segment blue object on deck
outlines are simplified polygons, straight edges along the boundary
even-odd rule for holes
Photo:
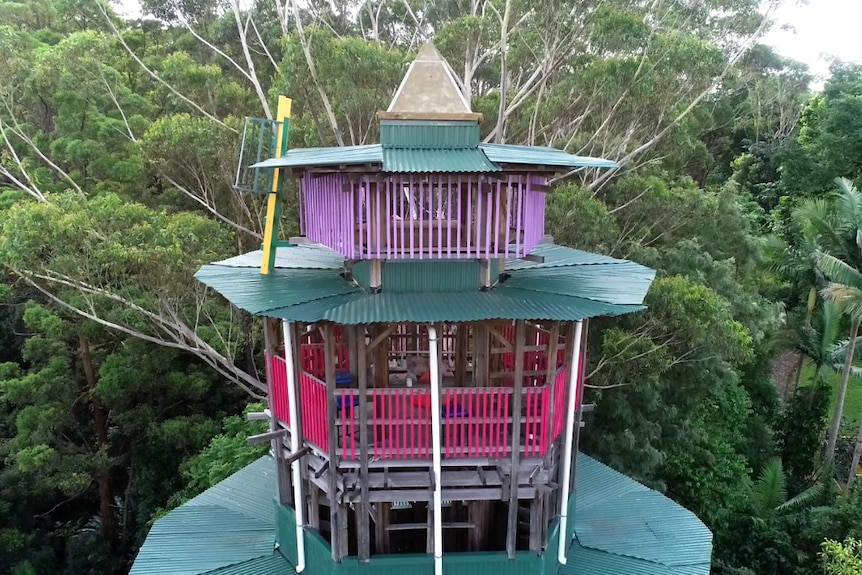
[[[343,371],[336,372],[336,386],[342,387],[349,386],[353,385],[354,381],[353,375],[351,373]]]
[[[451,417],[464,417],[469,416],[469,411],[463,408],[460,404],[454,403],[450,403],[443,406],[442,411],[443,416],[448,418]]]
[[[358,406],[359,402],[359,397],[356,395],[352,395],[348,396],[339,396],[336,398],[337,408],[339,410],[343,410],[345,403],[354,407]],[[347,401],[344,400],[347,399]]]

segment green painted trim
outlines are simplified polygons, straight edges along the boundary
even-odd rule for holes
[[[382,120],[381,125],[380,141],[383,148],[409,148],[442,149],[477,148],[480,141],[480,132],[478,123],[467,121],[431,121],[409,120]]]
[[[392,293],[447,293],[479,290],[480,286],[480,267],[477,260],[388,260],[382,263],[382,287],[384,291]],[[353,268],[353,279],[365,290],[370,290],[370,262],[366,260],[356,264]]]

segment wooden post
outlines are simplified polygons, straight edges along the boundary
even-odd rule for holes
[[[389,554],[390,550],[390,532],[388,528],[390,523],[390,503],[386,502],[377,502],[377,521],[375,527],[376,550],[378,554]]]
[[[455,364],[454,368],[455,382],[455,387],[465,387],[466,377],[466,372],[468,352],[467,348],[469,344],[469,324],[462,323],[456,325],[455,350]]]
[[[309,496],[308,503],[309,507],[308,520],[308,526],[312,529],[320,531],[320,515],[319,500],[320,490],[316,484],[311,480],[307,480],[306,485]],[[307,466],[306,468],[306,477],[307,475]]]
[[[389,385],[389,345],[387,339],[379,343],[372,351],[373,356],[374,376],[374,387],[381,388],[387,388]],[[389,327],[382,325],[375,330],[375,337],[382,336]]]
[[[529,550],[539,553],[543,547],[543,527],[541,523],[543,516],[542,510],[543,498],[542,494],[537,491],[530,505],[530,523],[529,546]]]
[[[485,500],[469,501],[468,521],[473,527],[468,530],[468,551],[484,551],[488,545],[486,540],[489,527],[491,506],[489,501]]]
[[[342,558],[341,553],[340,534],[340,506],[337,501],[337,477],[338,473],[337,446],[338,441],[336,421],[338,414],[336,395],[336,389],[335,340],[331,324],[325,323],[323,329],[325,371],[327,402],[328,436],[328,456],[329,460],[328,477],[328,491],[327,496],[329,501],[330,517],[331,548],[333,561],[340,562]]]
[[[518,513],[518,498],[520,455],[522,390],[524,364],[525,324],[523,320],[517,320],[516,324],[514,348],[515,361],[513,389],[512,410],[511,467],[510,477],[511,481],[509,492],[508,527],[506,547],[508,556],[511,560],[515,556],[517,541]]]
[[[366,354],[365,343],[365,331],[363,326],[355,326],[351,333],[357,358],[356,373],[358,380],[359,407],[360,475],[361,499],[356,514],[356,525],[359,561],[367,563],[370,559],[369,505],[368,498],[369,482],[368,469],[369,446],[368,429],[368,407]]]
[[[474,383],[476,387],[487,387],[489,384],[489,334],[487,322],[474,324],[474,363],[473,367],[474,371],[473,375],[474,379]]]

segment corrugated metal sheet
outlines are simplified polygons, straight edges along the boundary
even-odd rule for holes
[[[338,253],[320,244],[300,244],[293,246],[276,248],[275,268],[294,269],[343,269],[344,257]],[[261,250],[257,250],[218,262],[219,266],[232,267],[260,267],[263,255]]]
[[[195,278],[217,291],[233,304],[254,314],[266,315],[268,310],[295,305],[331,296],[358,292],[361,288],[346,281],[334,270],[276,269],[267,275],[261,275],[258,268],[229,268],[211,264],[203,267],[195,274]]]
[[[706,526],[693,514],[663,495],[646,487],[585,455],[578,454],[577,489],[573,507],[575,537],[568,553],[568,564],[560,569],[560,575],[603,575],[607,574],[658,575],[707,575],[710,569],[712,542],[712,535]]]
[[[479,263],[475,260],[387,260],[382,267],[382,278],[385,291],[391,293],[417,293],[436,292],[443,293],[476,290],[480,289]],[[364,261],[355,265],[353,269],[354,277],[363,288],[368,288],[370,279],[370,262]]]
[[[291,575],[295,573],[294,566],[278,552],[276,552],[268,556],[255,559],[209,572],[205,575]]]
[[[241,470],[155,522],[137,556],[130,572],[131,575],[160,575],[168,573],[179,575],[197,575],[262,557],[272,556],[275,540],[275,525],[273,511],[273,499],[276,487],[275,468],[272,458],[264,457]]]
[[[626,261],[603,255],[553,244],[540,243],[531,250],[530,255],[543,257],[544,261],[540,263],[523,259],[512,259],[506,261],[506,269],[510,271],[526,269],[544,268],[583,265],[608,264],[615,264]]]
[[[274,526],[272,522],[265,523],[242,514],[217,506],[181,506],[155,522],[137,556],[129,575],[162,575],[168,573],[175,575],[196,575],[272,553],[274,544]]]
[[[479,145],[479,127],[478,122],[458,121],[381,120],[381,145],[385,148],[475,148]]]
[[[353,164],[376,163],[382,162],[382,148],[380,144],[370,144],[372,145],[349,146],[326,148],[303,148],[291,149],[283,156],[279,158],[272,158],[255,164],[249,167],[256,168],[290,168],[336,165],[344,164],[348,165]]]
[[[451,149],[405,148],[383,148],[383,164],[382,171],[390,173],[484,173],[501,171],[499,166],[490,161],[481,150],[467,148]]]
[[[557,166],[575,168],[579,167],[598,168],[614,168],[619,166],[616,162],[600,158],[573,155],[554,148],[538,146],[527,146],[503,144],[483,144],[478,145],[485,153],[489,160],[496,163],[517,164]]]
[[[391,323],[404,321],[421,323],[444,322],[466,322],[499,319],[514,319],[571,321],[599,316],[615,316],[640,310],[643,306],[628,306],[611,304],[575,297],[502,287],[484,292],[479,291],[440,293],[395,293],[384,291],[378,294],[367,294],[363,296],[333,298],[312,303],[313,307],[320,315],[314,320],[306,305],[269,310],[264,315],[296,321],[308,321],[327,320],[347,325],[370,323]]]
[[[615,316],[639,310],[654,275],[653,270],[628,261],[558,247],[547,255],[546,263],[508,268],[509,278],[488,291],[479,291],[466,266],[458,274],[438,269],[430,262],[411,262],[393,278],[384,276],[384,292],[371,294],[341,277],[339,268],[322,269],[278,268],[266,276],[259,274],[256,253],[245,259],[254,267],[238,267],[238,259],[232,258],[228,267],[218,263],[205,266],[194,276],[220,293],[235,305],[252,313],[299,321],[328,320],[345,324],[409,321],[424,322],[447,321],[476,321],[494,319],[575,320],[598,316]],[[453,280],[455,276],[464,278],[464,287],[453,291],[453,285],[462,286]],[[358,266],[357,279],[367,282],[362,266]],[[319,246],[314,253],[328,249]],[[319,254],[317,262],[325,258]]]
[[[249,465],[239,472],[225,479],[214,488],[205,491],[189,501],[183,506],[218,506],[253,518],[270,525],[274,520],[273,502],[276,492],[274,487],[276,479],[276,471],[274,463],[270,458],[264,457]]]

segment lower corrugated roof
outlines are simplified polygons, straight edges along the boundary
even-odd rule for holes
[[[577,489],[573,502],[574,536],[567,553],[567,564],[559,568],[558,575],[709,575],[713,535],[696,516],[665,496],[583,454],[578,454]],[[294,575],[293,566],[273,549],[275,522],[271,506],[276,487],[275,468],[272,458],[263,457],[209,490],[156,522],[140,551],[131,570],[132,575],[164,573],[203,575]],[[262,520],[265,514],[268,520],[264,528]],[[262,512],[267,505],[271,511]]]
[[[246,467],[157,520],[152,527],[131,568],[130,575],[199,575],[212,572],[223,574],[239,574],[292,573],[282,567],[288,563],[274,556],[275,522],[273,502],[276,482],[275,467],[272,458],[264,457]],[[244,570],[242,566],[256,560],[268,568],[281,564],[281,571]],[[233,565],[240,570],[225,570]]]
[[[500,283],[488,290],[439,291],[386,291],[375,294],[364,290],[356,283],[343,278],[331,250],[319,244],[277,248],[276,268],[268,276],[259,273],[260,251],[201,267],[195,276],[201,282],[217,291],[236,306],[254,314],[291,320],[312,322],[326,320],[346,325],[389,322],[463,322],[502,319],[573,321],[599,316],[615,316],[641,310],[643,300],[655,274],[653,270],[632,262],[557,246],[539,246],[534,252],[544,258],[543,263],[507,262],[507,274]],[[307,260],[310,266],[306,268],[301,264]],[[424,270],[417,266],[420,277]],[[430,275],[434,266],[427,266]]]

